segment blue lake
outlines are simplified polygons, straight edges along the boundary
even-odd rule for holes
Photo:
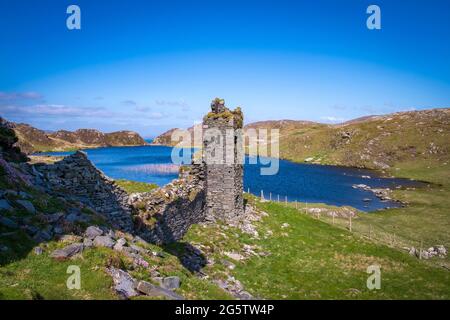
[[[392,189],[398,186],[417,186],[417,182],[406,179],[381,178],[373,171],[360,169],[306,164],[299,164],[284,160],[280,160],[278,174],[271,176],[260,175],[261,164],[248,164],[248,158],[244,168],[244,188],[254,194],[259,196],[262,189],[266,198],[272,193],[272,199],[276,200],[279,196],[283,202],[286,196],[289,201],[297,201],[313,203],[323,203],[340,206],[347,205],[366,211],[372,211],[388,207],[397,207],[399,203],[391,202],[384,202],[377,198],[372,192],[353,188],[354,184],[364,184],[374,188],[387,187]],[[171,157],[172,148],[163,146],[139,146],[135,147],[112,147],[84,150],[92,162],[109,177],[116,179],[124,179],[154,183],[161,186],[168,183],[177,177],[178,167],[172,164]],[[72,152],[53,152],[45,154],[54,155],[67,155]],[[371,176],[370,180],[362,176]]]

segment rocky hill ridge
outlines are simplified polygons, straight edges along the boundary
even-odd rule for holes
[[[115,146],[130,146],[147,145],[146,141],[137,133],[132,131],[120,131],[109,133],[104,133],[94,129],[79,129],[75,131],[60,130],[55,132],[49,133],[26,124],[22,123],[15,123],[9,122],[11,127],[15,132],[18,138],[17,146],[24,152],[28,154],[37,152],[48,151],[63,151],[88,148]]]
[[[450,108],[438,108],[427,110],[400,112],[384,115],[376,115],[359,118],[338,124],[326,124],[307,121],[285,120],[271,120],[252,123],[246,125],[243,130],[256,129],[280,129],[279,149],[281,158],[294,161],[368,168],[385,170],[401,164],[424,162],[437,165],[444,165],[450,161],[450,151],[447,144],[450,139]],[[177,144],[170,140],[173,129],[154,139],[162,144],[171,145]]]

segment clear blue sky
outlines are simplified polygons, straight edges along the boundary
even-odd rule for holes
[[[406,110],[450,106],[450,0],[413,1],[376,1],[354,0],[339,1],[189,0],[176,1],[52,0],[1,0],[0,5],[0,115],[14,121],[21,121],[49,130],[91,127],[106,131],[125,129],[135,130],[146,136],[152,136],[172,127],[187,127],[200,120],[214,97],[223,97],[230,107],[242,106],[247,122],[271,119],[301,119],[325,122],[336,122],[370,114],[378,114]],[[366,25],[366,7],[375,3],[381,7],[382,30],[367,30]],[[66,29],[66,7],[75,3],[81,7],[81,30]]]

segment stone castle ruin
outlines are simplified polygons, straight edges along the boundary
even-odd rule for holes
[[[181,167],[179,178],[163,187],[150,192],[129,195],[93,165],[84,153],[79,151],[53,164],[35,165],[36,183],[50,193],[72,200],[80,201],[104,216],[111,225],[120,230],[132,232],[153,243],[168,243],[180,240],[192,224],[221,221],[230,224],[244,216],[243,189],[242,133],[243,115],[239,108],[233,111],[229,110],[221,99],[214,99],[211,105],[211,111],[203,119],[203,145],[201,162]]]
[[[243,115],[239,108],[231,112],[225,105],[223,99],[215,99],[211,105],[212,111],[204,117],[203,126],[203,162],[205,166],[206,180],[205,184],[206,192],[206,219],[212,221],[218,220],[227,221],[243,214],[244,210],[243,197],[243,160],[242,137]]]

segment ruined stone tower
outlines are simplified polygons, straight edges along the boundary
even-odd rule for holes
[[[210,221],[222,220],[223,221],[229,221],[244,213],[243,196],[243,159],[242,136],[243,117],[240,107],[233,111],[225,107],[224,100],[216,98],[211,105],[211,111],[204,117],[203,124],[203,162],[205,163],[206,179],[206,219]]]

